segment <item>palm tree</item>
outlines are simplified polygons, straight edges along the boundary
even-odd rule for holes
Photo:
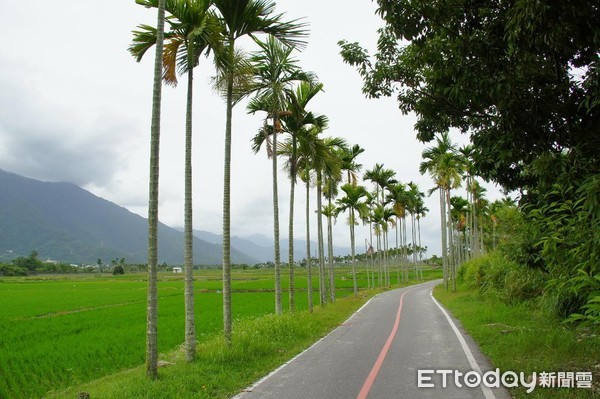
[[[384,201],[384,189],[398,182],[394,179],[395,173],[392,169],[384,169],[383,164],[376,164],[373,169],[367,170],[363,179],[372,181],[375,184],[377,196],[377,200],[381,205]],[[381,200],[379,197],[381,193]]]
[[[384,206],[383,209],[382,221],[383,241],[384,267],[386,275],[386,284],[389,286],[391,282],[390,280],[389,259],[389,227],[395,227],[395,213],[393,209],[386,206]]]
[[[154,69],[153,92],[151,126],[149,187],[148,226],[148,272],[147,315],[146,350],[146,373],[149,377],[154,379],[158,377],[157,315],[157,253],[158,239],[157,235],[158,229],[158,197],[160,129],[161,91],[163,47],[164,37],[165,5],[165,0],[158,0],[157,11],[156,46]]]
[[[465,178],[466,182],[465,183],[467,194],[467,200],[469,203],[469,208],[467,226],[469,233],[467,237],[467,245],[469,250],[467,253],[469,257],[479,254],[479,250],[478,246],[479,242],[477,236],[477,218],[475,206],[475,202],[473,196],[473,184],[475,184],[475,167],[472,159],[474,150],[472,145],[468,145],[458,149],[463,159],[464,165]]]
[[[231,246],[230,235],[231,151],[232,111],[234,104],[234,84],[235,74],[234,65],[236,40],[241,37],[258,33],[272,34],[285,44],[292,46],[303,46],[306,33],[303,24],[298,24],[297,21],[283,22],[283,14],[273,15],[275,3],[268,0],[213,0],[221,16],[225,35],[224,64],[226,108],[225,145],[224,170],[223,223],[223,300],[224,336],[227,343],[231,342],[232,319],[231,312]]]
[[[333,250],[333,240],[332,225],[332,221],[336,216],[336,209],[332,202],[332,197],[326,194],[326,198],[327,198],[329,202],[321,208],[321,214],[327,218],[327,227],[328,249],[328,260],[329,282],[330,301],[335,303],[335,283],[334,279],[333,258],[334,257]],[[325,190],[325,194],[330,191]]]
[[[469,212],[469,201],[463,197],[457,196],[453,196],[450,201],[451,203],[451,209],[452,217],[454,222],[453,229],[455,229],[459,241],[456,246],[457,252],[456,257],[459,264],[466,258],[466,254],[468,250],[468,241],[467,234],[469,229],[467,221]]]
[[[364,148],[362,148],[357,144],[356,144],[345,151],[341,154],[342,165],[341,167],[342,171],[346,171],[347,175],[348,183],[356,185],[358,178],[357,173],[361,171],[362,165],[356,162],[356,158],[362,153],[364,152]]]
[[[184,228],[185,310],[185,353],[187,361],[191,361],[195,358],[196,346],[196,338],[194,308],[193,265],[192,181],[192,114],[193,92],[193,68],[198,65],[200,55],[213,49],[218,52],[221,43],[220,28],[219,22],[215,15],[209,11],[212,1],[208,0],[180,1],[170,0],[165,3],[165,10],[172,16],[167,19],[171,29],[165,34],[167,41],[163,57],[163,80],[168,84],[177,86],[177,69],[182,73],[187,73],[188,81],[187,90],[185,148]],[[142,24],[139,31],[134,32],[134,44],[130,47],[130,51],[139,61],[148,49],[156,43],[156,29]],[[150,7],[158,7],[158,0],[143,0],[138,2]]]
[[[415,272],[415,275],[418,275],[417,264],[417,244],[416,225],[417,209],[418,203],[421,198],[422,194],[419,190],[418,185],[412,182],[408,183],[407,199],[408,197],[408,209],[411,216],[411,236],[413,252],[413,264]]]
[[[324,248],[323,227],[322,219],[323,213],[322,198],[325,194],[329,195],[329,203],[333,195],[330,191],[336,183],[330,183],[329,180],[338,181],[341,177],[341,163],[340,159],[337,155],[341,148],[347,148],[347,144],[344,139],[335,137],[328,137],[321,140],[325,150],[320,157],[313,159],[313,165],[316,172],[317,204],[318,246],[319,250],[320,282],[320,292],[322,297],[321,304],[324,305],[327,301],[326,293],[327,289],[325,282]],[[332,243],[329,239],[331,256],[329,261],[330,297],[334,299],[335,293],[333,265],[332,259],[333,257]],[[329,219],[328,223],[330,226],[331,222]],[[325,192],[322,191],[325,187]]]
[[[385,261],[382,246],[382,237],[386,229],[384,225],[388,222],[385,219],[385,209],[384,205],[378,204],[376,203],[374,207],[371,210],[370,217],[373,224],[376,236],[377,242],[377,248],[379,275],[379,285],[384,284],[386,287],[388,284],[388,274],[385,268]]]
[[[394,179],[395,173],[392,169],[384,169],[383,164],[376,164],[373,169],[365,171],[364,180],[369,180],[373,182],[376,188],[376,201],[378,201],[378,205],[384,208],[385,206],[385,197],[384,190],[391,185],[396,184],[397,180]],[[382,222],[381,217],[383,217],[383,213],[379,215],[379,229],[376,229],[378,257],[380,264],[380,267],[384,266],[384,272],[386,283],[386,285],[389,285],[389,274],[385,269],[385,265],[380,263],[386,261],[381,257],[381,235],[384,231],[382,227]],[[382,208],[380,212],[383,212]]]
[[[446,288],[448,288],[448,281],[452,278],[454,290],[456,286],[455,276],[456,272],[456,266],[452,263],[453,255],[453,245],[452,234],[448,235],[448,229],[452,224],[452,220],[450,210],[450,190],[460,185],[461,174],[463,162],[457,152],[455,145],[451,143],[448,133],[443,133],[436,138],[436,146],[429,147],[423,151],[422,156],[424,160],[420,165],[420,169],[421,175],[428,171],[437,186],[431,192],[439,189],[440,197],[441,223],[442,237],[442,253],[444,261],[444,280]]]
[[[473,179],[470,189],[473,204],[474,220],[473,229],[476,231],[475,236],[477,243],[477,248],[478,250],[477,255],[481,255],[485,252],[483,228],[484,223],[483,223],[482,219],[487,209],[489,203],[485,198],[485,193],[487,190],[482,186],[481,186],[477,180]]]
[[[352,273],[353,277],[353,291],[356,298],[358,293],[358,289],[355,266],[355,231],[354,226],[357,225],[356,218],[357,213],[360,218],[365,218],[368,212],[368,207],[366,201],[367,195],[367,191],[363,186],[359,186],[348,183],[340,187],[345,194],[346,195],[336,201],[338,214],[347,210],[349,211],[349,217],[348,221],[350,228],[351,250]]]
[[[323,115],[316,115],[311,112],[307,112],[306,108],[311,99],[322,90],[323,85],[313,80],[308,81],[301,81],[294,91],[289,92],[287,110],[282,116],[286,132],[290,134],[289,138],[278,146],[278,154],[286,158],[285,166],[288,171],[290,179],[289,252],[288,260],[290,271],[290,310],[295,310],[295,294],[293,241],[294,237],[294,209],[295,185],[298,174],[306,183],[306,192],[307,238],[306,242],[307,248],[306,256],[309,297],[308,296],[309,310],[312,311],[312,269],[310,251],[310,200],[310,182],[311,158],[317,149],[316,142],[318,133],[327,127],[328,119]],[[264,141],[264,135],[256,135],[254,146],[258,145],[258,141]]]
[[[416,206],[417,223],[418,229],[418,236],[419,258],[419,264],[421,265],[420,272],[420,278],[423,279],[422,270],[422,257],[424,250],[421,243],[421,233],[420,222],[421,218],[425,217],[427,212],[430,210],[425,206],[423,198],[424,198],[424,193],[420,193]]]
[[[286,108],[288,112],[282,116],[286,127],[287,132],[291,135],[291,145],[287,147],[288,151],[283,153],[287,156],[286,168],[288,169],[290,178],[290,201],[288,243],[289,287],[289,304],[291,312],[295,310],[295,291],[294,268],[294,217],[295,185],[298,173],[298,148],[297,138],[299,134],[312,126],[324,125],[323,121],[318,120],[324,116],[315,117],[312,113],[306,111],[307,104],[312,98],[322,90],[323,85],[312,79],[308,81],[301,81],[294,91],[288,92],[288,104]]]
[[[376,193],[372,192],[367,192],[366,203],[368,208],[368,212],[364,220],[369,224],[369,238],[368,245],[366,245],[366,253],[370,259],[370,263],[367,264],[367,276],[369,276],[369,264],[371,268],[371,278],[372,284],[368,285],[372,288],[376,287],[375,286],[375,263],[373,257],[374,253],[373,242],[373,227],[374,223],[373,212],[375,207],[377,206]],[[378,284],[381,285],[381,275],[379,272],[378,277]],[[379,253],[377,256],[379,257]]]
[[[248,106],[248,112],[267,111],[267,118],[272,118],[271,136],[271,151],[266,151],[272,159],[273,189],[274,230],[275,294],[275,302],[276,314],[282,314],[281,282],[280,269],[279,218],[278,196],[277,134],[283,132],[281,121],[281,115],[286,107],[286,97],[291,91],[294,83],[302,80],[306,81],[310,80],[310,76],[300,70],[295,59],[290,56],[294,48],[283,44],[270,34],[265,42],[255,39],[261,50],[252,56],[251,61],[255,71],[254,88],[256,95]],[[259,150],[254,146],[255,153]],[[262,133],[267,133],[265,128]]]
[[[306,249],[307,271],[308,301],[309,311],[312,312],[313,306],[312,295],[313,291],[312,280],[312,261],[310,247],[310,193],[311,171],[313,168],[314,160],[323,157],[326,150],[317,135],[327,127],[327,121],[325,118],[322,125],[316,125],[308,130],[302,130],[297,137],[298,145],[298,164],[299,168],[302,172],[301,178],[305,181],[306,187]]]
[[[407,250],[405,232],[406,234],[406,217],[408,205],[408,196],[405,185],[401,183],[397,183],[389,186],[388,189],[389,193],[388,198],[392,206],[397,219],[396,228],[396,251],[399,252],[401,248],[401,263],[404,269],[403,274],[403,280],[408,282]],[[400,269],[400,264],[398,266]]]

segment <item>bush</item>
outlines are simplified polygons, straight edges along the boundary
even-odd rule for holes
[[[124,267],[122,265],[118,265],[114,267],[112,273],[114,275],[121,275],[125,274]]]
[[[488,257],[484,256],[475,259],[462,265],[458,272],[457,278],[458,282],[463,284],[470,288],[481,288],[484,282],[484,271],[485,267],[488,262]]]
[[[27,271],[23,268],[18,267],[14,265],[4,264],[0,264],[0,275],[7,276],[7,277],[14,276],[25,276],[27,275]]]
[[[494,252],[475,259],[464,264],[459,271],[458,281],[470,288],[479,288],[482,293],[495,296],[508,303],[514,303],[534,298],[543,295],[545,286],[547,279],[547,275],[539,270],[529,268],[520,265],[508,259],[499,252]]]

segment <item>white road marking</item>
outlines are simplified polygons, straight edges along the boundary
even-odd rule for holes
[[[433,291],[431,291],[430,296],[434,302],[445,316],[448,322],[455,333],[468,360],[473,370],[477,372],[481,375],[483,374],[481,369],[474,357],[469,347],[464,338],[455,324],[445,309],[441,305],[433,296]],[[491,389],[482,383],[480,386],[483,392],[486,399],[495,399],[495,396]]]

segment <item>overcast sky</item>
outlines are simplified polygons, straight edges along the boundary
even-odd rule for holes
[[[127,51],[134,28],[141,23],[156,25],[156,11],[137,6],[134,0],[116,0],[101,2],[90,0],[26,1],[0,0],[0,15],[4,16],[0,29],[3,39],[0,43],[0,169],[42,180],[71,182],[143,216],[147,217],[149,146],[153,51],[139,64]],[[412,115],[402,115],[394,99],[368,100],[361,92],[362,82],[356,71],[341,60],[337,43],[341,39],[359,42],[374,53],[378,29],[383,23],[375,14],[376,4],[368,0],[338,1],[332,0],[278,0],[276,9],[292,19],[304,17],[311,27],[308,47],[297,56],[303,69],[316,73],[326,89],[310,103],[310,110],[329,116],[331,126],[325,135],[344,137],[351,144],[358,144],[366,150],[359,159],[364,171],[378,162],[397,172],[397,179],[403,182],[415,181],[424,192],[434,186],[429,176],[421,176],[418,171],[422,151],[429,145],[417,142],[413,128],[416,118]],[[194,114],[194,228],[221,234],[225,108],[224,101],[212,91],[208,81],[215,71],[209,60],[203,60],[195,73]],[[263,115],[247,115],[244,102],[234,109],[232,159],[232,234],[242,236],[257,233],[272,236],[271,164],[264,152],[256,155],[251,152],[250,139],[262,123]],[[185,78],[179,87],[163,87],[160,172],[160,221],[175,227],[183,225],[183,173],[185,98]],[[431,213],[422,221],[422,239],[432,253],[439,253],[439,205],[435,194],[425,202]],[[289,204],[289,182],[282,172],[279,187],[282,236],[286,236]],[[349,233],[345,218],[340,218],[333,230],[336,245],[349,246]],[[304,238],[304,191],[298,191],[295,235]],[[357,230],[357,249],[363,248],[369,229],[362,227]],[[491,199],[499,198],[498,190],[488,185]],[[467,143],[467,138],[453,133],[453,141]],[[256,50],[246,42],[246,51]]]

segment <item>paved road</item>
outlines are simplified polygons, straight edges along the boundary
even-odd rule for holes
[[[473,342],[460,327],[455,331],[449,318],[430,295],[431,290],[439,281],[387,292],[375,297],[343,324],[319,342],[284,366],[235,397],[235,399],[336,399],[451,398],[467,398],[504,399],[510,397],[504,389],[489,389],[483,384],[470,388],[466,386],[464,377],[458,378],[459,388],[455,383],[456,374],[449,374],[443,388],[443,375],[432,370],[458,370],[463,373],[479,370],[479,376],[492,368]],[[418,370],[430,370],[421,372],[421,384],[430,384],[434,387],[419,387]]]

